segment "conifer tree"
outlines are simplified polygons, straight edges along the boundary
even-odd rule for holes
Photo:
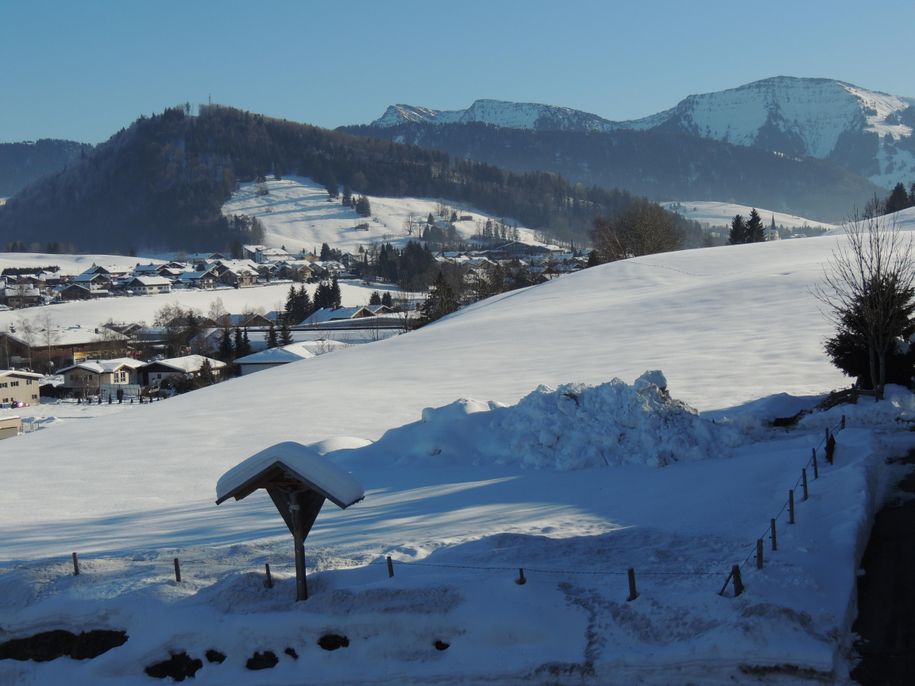
[[[422,319],[423,323],[429,323],[438,319],[458,309],[459,305],[456,294],[451,286],[447,282],[440,271],[428,295],[421,308]]]
[[[731,228],[729,238],[729,244],[733,245],[747,243],[747,226],[743,216],[739,214],[734,217],[731,223]]]
[[[288,322],[284,319],[280,322],[279,337],[278,335],[280,345],[285,346],[291,344],[293,341],[292,333]]]
[[[765,230],[761,219],[756,209],[755,208],[751,210],[749,219],[746,224],[746,238],[745,242],[750,243],[761,242],[765,242]]]
[[[370,306],[380,305],[382,304],[381,300],[381,296],[378,291],[373,291],[370,296],[369,301]]]
[[[275,326],[271,324],[268,329],[266,343],[267,341],[267,348],[274,348],[278,347],[279,343]]]
[[[391,295],[389,291],[385,291],[385,292],[382,296],[381,300],[381,304],[388,307],[393,307],[393,300]]]
[[[225,325],[222,329],[218,353],[220,361],[227,363],[232,362],[234,349],[233,348],[230,329]]]
[[[905,209],[910,206],[910,199],[903,184],[900,182],[894,187],[886,201],[885,206],[885,213],[890,214]]]
[[[329,297],[330,301],[330,306],[335,309],[341,307],[342,301],[342,296],[340,287],[338,282],[337,277],[333,277],[331,284]]]

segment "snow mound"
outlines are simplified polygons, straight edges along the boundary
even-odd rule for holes
[[[659,466],[717,456],[736,443],[737,432],[700,418],[696,410],[669,396],[666,379],[660,371],[648,371],[630,385],[617,378],[601,385],[565,384],[555,388],[540,386],[512,406],[463,398],[446,406],[423,409],[421,421],[388,431],[377,443],[357,452],[362,458],[391,459],[401,464],[491,464],[512,465],[532,469],[572,470],[592,467],[636,464]]]

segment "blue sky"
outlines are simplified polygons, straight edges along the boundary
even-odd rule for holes
[[[774,75],[831,77],[900,95],[915,96],[915,1],[873,3],[811,0],[746,2],[640,0],[636,2],[460,0],[451,2],[400,0],[329,2],[294,1],[92,0],[59,2],[0,0],[0,142],[52,137],[97,143],[137,118],[175,104],[212,101],[327,127],[371,121],[393,102],[420,104],[441,109],[461,109],[480,97],[571,106],[612,119],[637,118],[671,106],[688,94],[719,90]]]

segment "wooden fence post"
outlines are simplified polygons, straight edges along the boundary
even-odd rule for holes
[[[763,539],[757,539],[756,546],[756,565],[757,569],[762,569],[764,565],[763,548]]]
[[[519,575],[517,579],[516,578],[515,583],[519,585],[523,585],[526,584],[526,579],[524,575],[524,571],[523,568],[519,568]]]
[[[391,556],[387,556],[386,559],[387,569],[388,573],[388,577],[391,578],[394,576],[394,571],[393,562]]]
[[[844,430],[846,427],[846,416],[843,414],[841,418],[840,426],[840,430]]]
[[[771,537],[771,547],[772,551],[777,551],[777,542],[776,519],[771,517],[770,521]]]
[[[732,568],[732,575],[734,586],[735,593],[735,597],[741,595],[744,590],[744,586],[742,582],[740,570],[739,565],[734,565]]]
[[[264,583],[266,588],[272,589],[274,584],[273,583],[269,563],[265,563],[266,577]]]
[[[789,524],[795,524],[795,512],[794,495],[794,491],[792,488],[789,492],[788,502]]]
[[[802,481],[803,499],[804,501],[808,500],[809,496],[807,475],[806,468],[802,468]]]
[[[181,575],[179,558],[177,556],[174,560],[174,566],[176,582],[179,583],[181,582]]]
[[[74,572],[73,571],[74,576],[78,576],[80,573],[78,558],[77,553],[73,551],[72,556],[72,560]]]
[[[639,597],[637,590],[635,572],[634,568],[629,568],[627,574],[628,576],[629,594],[626,601],[632,601]]]
[[[818,479],[818,466],[816,453],[816,449],[814,447],[812,450],[812,463],[814,478],[815,480]]]
[[[831,434],[829,434],[826,443],[825,449],[827,462],[831,465],[834,463],[834,456],[836,445],[835,437]]]

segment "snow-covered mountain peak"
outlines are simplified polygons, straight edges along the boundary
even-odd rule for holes
[[[537,130],[577,130],[604,131],[613,129],[612,123],[596,115],[568,108],[535,103],[520,103],[490,99],[479,99],[463,110],[446,111],[401,104],[389,106],[384,115],[370,124],[379,127],[391,127],[406,123],[448,124],[457,123],[480,123],[505,128]]]
[[[406,105],[391,106],[372,126],[390,127],[409,122],[430,124],[479,123],[510,129],[608,132],[621,129],[641,130],[664,129],[683,132],[736,145],[757,147],[792,156],[805,156],[832,160],[880,185],[888,186],[915,176],[915,99],[882,93],[834,79],[776,76],[722,91],[688,96],[672,108],[638,120],[614,122],[593,114],[565,107],[494,100],[478,100],[465,110],[441,111]]]

